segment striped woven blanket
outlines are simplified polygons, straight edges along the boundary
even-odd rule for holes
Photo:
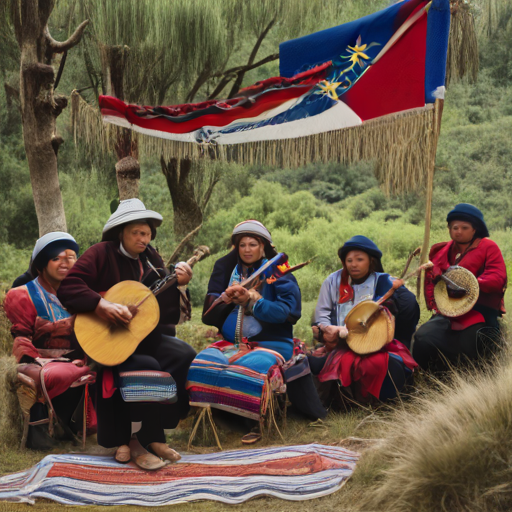
[[[55,455],[47,456],[32,469],[0,478],[0,500],[34,503],[36,498],[44,498],[71,505],[122,505],[157,506],[188,502],[198,500],[211,500],[234,504],[243,502],[251,498],[264,495],[299,501],[325,496],[338,490],[352,474],[359,455],[339,447],[312,444],[300,446],[276,447],[185,456],[177,463],[168,466],[156,472],[144,472],[131,463],[127,466],[116,463],[112,457],[77,454]]]
[[[282,393],[286,391],[282,373],[276,364],[276,357],[272,351],[258,349],[248,352],[234,363],[230,363],[229,351],[234,345],[224,341],[211,345],[199,353],[191,364],[188,375],[187,388],[191,405],[199,407],[209,406],[231,412],[238,415],[257,420],[264,416],[272,393]],[[236,347],[231,352],[237,353]]]

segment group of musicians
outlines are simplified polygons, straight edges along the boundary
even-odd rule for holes
[[[434,245],[429,253],[432,266],[426,273],[424,289],[427,305],[434,315],[416,330],[421,313],[415,296],[403,286],[393,288],[394,278],[384,271],[379,248],[365,236],[356,236],[345,242],[338,252],[342,268],[327,277],[321,288],[312,324],[316,347],[306,350],[303,358],[295,357],[305,347],[293,339],[293,326],[301,316],[301,293],[293,274],[262,281],[258,287],[248,289],[240,284],[277,254],[268,228],[253,219],[241,223],[233,229],[231,252],[216,262],[208,287],[203,322],[217,326],[224,342],[197,355],[193,348],[175,336],[183,304],[183,287],[192,279],[192,268],[183,262],[175,266],[175,283],[157,297],[160,313],[158,325],[123,363],[113,367],[94,365],[81,348],[73,329],[74,314],[91,312],[114,325],[127,327],[137,311],[102,298],[108,290],[121,281],[138,281],[150,286],[155,278],[168,271],[151,243],[162,220],[161,215],[146,208],[138,198],[122,201],[104,227],[102,241],[81,254],[73,236],[62,232],[48,233],[36,242],[29,269],[5,296],[4,309],[11,322],[14,339],[13,353],[20,365],[53,365],[57,368],[49,392],[52,410],[64,426],[75,434],[81,429],[76,412],[82,409],[83,391],[76,383],[96,371],[94,404],[99,445],[116,449],[115,459],[122,464],[133,460],[141,469],[154,470],[181,457],[167,445],[164,430],[174,428],[190,412],[187,376],[191,364],[205,352],[222,355],[225,366],[230,364],[263,374],[280,369],[294,358],[310,368],[297,379],[289,379],[288,392],[291,403],[309,417],[323,417],[334,405],[333,388],[352,401],[374,402],[393,398],[411,382],[413,371],[418,366],[427,371],[442,372],[468,361],[476,361],[492,351],[499,339],[499,318],[504,313],[503,299],[507,281],[506,268],[500,249],[490,238],[482,213],[474,205],[458,204],[447,216],[450,241]],[[120,389],[120,373],[152,371],[173,377],[177,392],[172,404],[155,401],[126,401]],[[367,300],[379,302],[373,337],[379,324],[388,338],[373,353],[357,353],[348,342],[353,335],[346,320],[355,306]],[[46,413],[46,406],[39,402],[32,407],[28,446],[46,449],[44,429],[38,428]],[[452,270],[464,268],[473,276],[467,287],[449,277]],[[446,291],[441,307],[438,290]]]

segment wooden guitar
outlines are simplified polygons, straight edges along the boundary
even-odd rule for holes
[[[163,278],[156,281],[149,287],[137,281],[123,281],[110,288],[103,298],[111,302],[128,306],[134,315],[128,325],[124,326],[115,325],[97,316],[94,312],[80,313],[76,317],[74,329],[79,343],[86,354],[92,359],[105,366],[115,366],[123,362],[133,354],[139,344],[158,324],[160,317],[160,310],[156,296],[168,288],[176,282],[177,278],[175,269]],[[187,263],[192,267],[210,254],[208,246],[199,246]]]

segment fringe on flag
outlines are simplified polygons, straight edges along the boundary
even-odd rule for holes
[[[133,137],[137,139],[140,157],[157,157],[198,160],[206,158],[249,165],[258,164],[281,168],[295,168],[311,163],[335,161],[348,164],[363,160],[375,162],[375,174],[386,194],[398,194],[424,190],[427,184],[428,170],[432,167],[437,146],[438,130],[434,128],[434,106],[429,104],[424,107],[382,117],[354,127],[298,138],[255,142],[231,145],[198,144],[168,140],[133,132]],[[109,152],[114,150],[118,127],[103,122],[99,110],[90,106],[75,90],[72,94],[72,120],[75,143],[84,144],[89,152]]]

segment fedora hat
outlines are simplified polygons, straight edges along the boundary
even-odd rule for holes
[[[345,325],[349,331],[346,340],[348,345],[351,350],[360,355],[370,354],[378,351],[393,340],[394,332],[394,318],[391,314],[388,309],[371,300],[367,300],[359,303],[350,310],[345,319]]]
[[[442,279],[438,281],[434,288],[434,297],[437,308],[442,315],[448,317],[456,317],[464,315],[473,308],[478,299],[479,293],[479,285],[476,277],[468,270],[459,266],[453,266],[448,268],[444,275],[448,279],[459,287],[464,289],[466,292],[463,296],[458,298],[451,293],[446,281]]]
[[[137,198],[134,198],[121,201],[118,207],[108,220],[103,229],[102,241],[115,240],[119,231],[121,226],[138,221],[146,221],[150,225],[152,233],[152,240],[156,235],[156,228],[161,225],[163,218],[159,213],[151,210],[147,210],[143,202]]]

